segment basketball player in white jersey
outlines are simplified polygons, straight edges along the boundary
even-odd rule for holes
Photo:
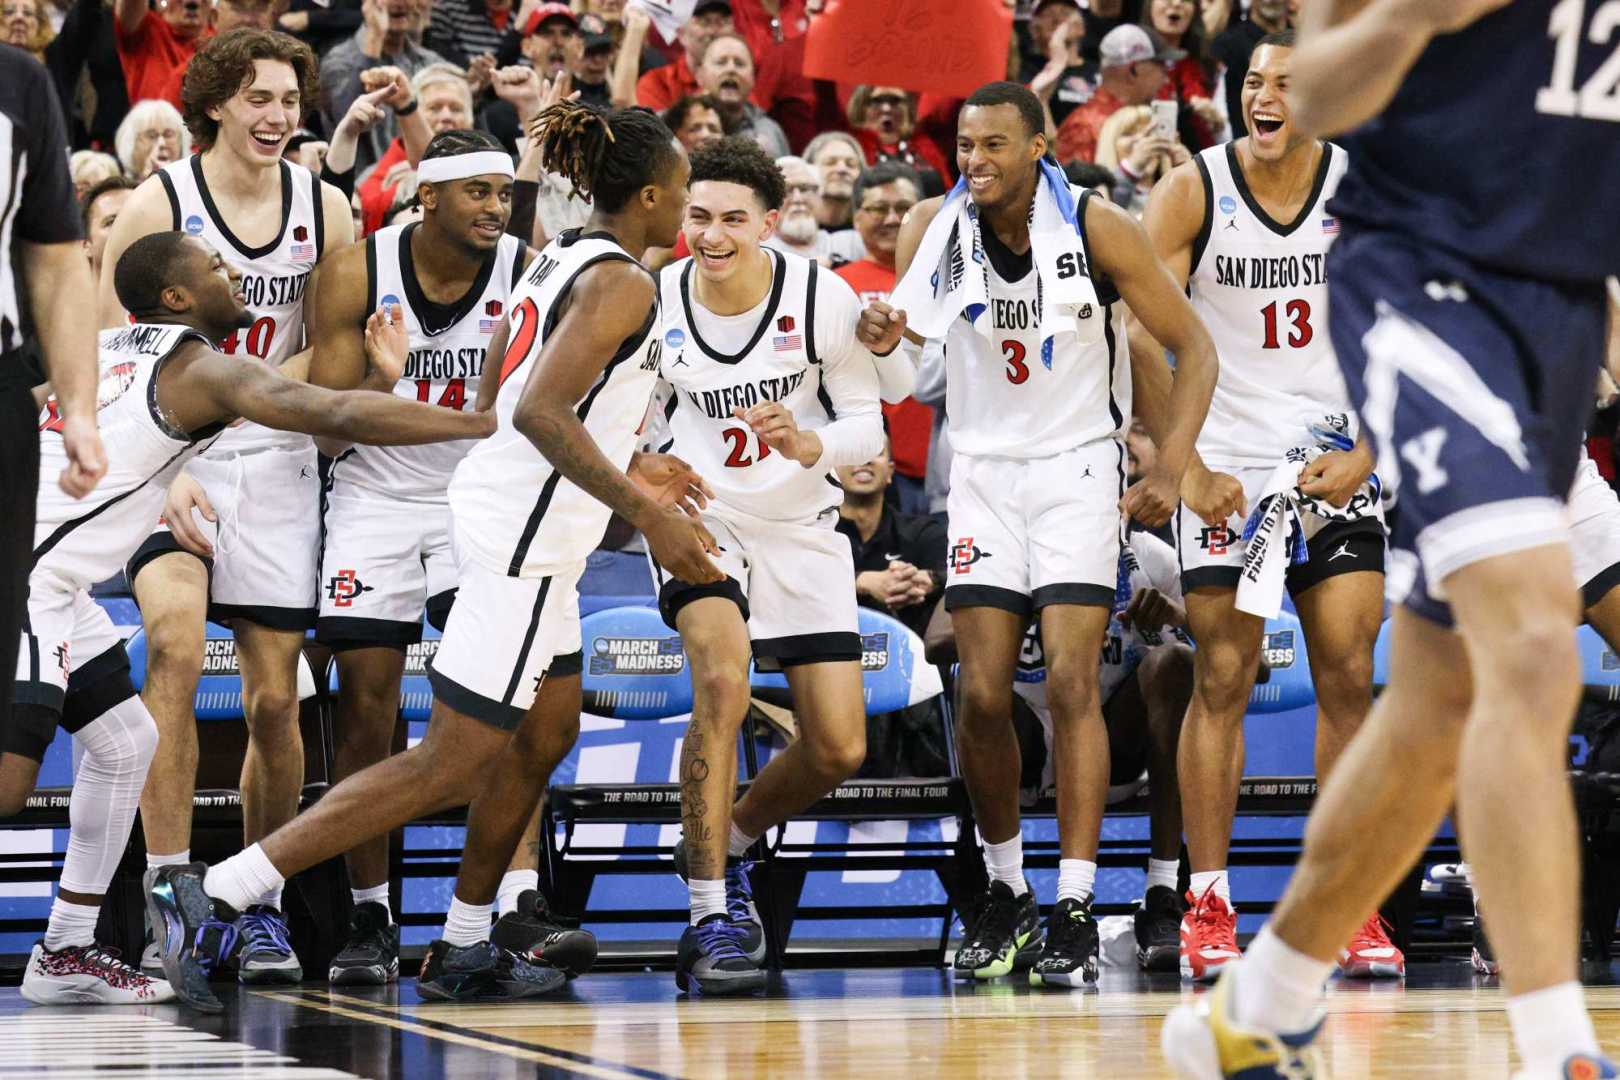
[[[253,322],[240,290],[241,278],[206,242],[172,231],[142,238],[127,248],[114,272],[118,295],[136,323],[101,333],[100,423],[110,454],[110,473],[92,496],[77,501],[50,484],[40,490],[28,623],[18,656],[15,709],[0,720],[0,817],[15,814],[34,787],[42,757],[59,725],[73,734],[82,753],[74,780],[66,861],[46,937],[32,952],[21,991],[28,1000],[45,1004],[149,1003],[173,996],[166,983],[149,978],[96,947],[93,936],[99,908],[126,846],[145,776],[160,733],[132,686],[122,640],[87,590],[113,573],[144,539],[163,502],[165,484],[197,453],[216,444],[229,422],[242,415],[273,427],[370,441],[409,442],[480,436],[494,429],[489,416],[449,414],[382,394],[338,394],[289,380],[258,360],[223,356],[211,343]],[[396,379],[405,364],[405,335],[379,313],[367,326],[365,349],[370,363]],[[45,410],[43,469],[50,471],[65,462],[60,420]]]
[[[1109,768],[1107,735],[1100,710],[1097,661],[1113,605],[1124,512],[1152,526],[1167,521],[1214,382],[1215,355],[1207,334],[1131,216],[1084,189],[1072,188],[1048,160],[1041,105],[1025,86],[991,82],[969,97],[958,120],[957,159],[964,178],[948,196],[919,203],[902,229],[896,264],[902,278],[888,304],[870,304],[863,320],[869,345],[881,355],[894,347],[905,324],[944,326],[954,462],[949,507],[952,548],[945,598],[961,644],[960,760],[986,851],[991,887],[977,904],[954,963],[958,974],[988,979],[1009,973],[1020,951],[1032,952],[1041,939],[1037,903],[1024,878],[1018,797],[1018,754],[1011,726],[1012,689],[1020,646],[1030,617],[1039,618],[1053,715],[1061,854],[1057,902],[1033,978],[1057,986],[1076,986],[1096,967],[1097,929],[1089,911]],[[1156,333],[1171,337],[1182,367],[1156,467],[1126,492],[1123,436],[1131,423],[1131,367],[1121,341],[1121,300]],[[1054,313],[1053,293],[1083,285],[1096,298]],[[983,310],[959,299],[958,287],[982,274]],[[933,266],[917,254],[926,240],[929,251],[949,254]]]
[[[687,160],[666,126],[647,110],[625,109],[608,114],[567,102],[543,113],[541,140],[545,164],[594,200],[592,215],[584,230],[566,230],[540,253],[515,290],[489,353],[499,368],[480,388],[480,406],[495,408],[499,430],[462,459],[449,483],[454,547],[459,591],[430,674],[436,700],[425,740],[339,783],[305,814],[216,867],[164,867],[148,870],[148,909],[155,925],[166,926],[162,961],[179,998],[197,1008],[219,1010],[203,969],[230,951],[237,912],[290,875],[436,809],[471,803],[462,867],[442,940],[432,944],[417,985],[424,997],[453,1001],[532,996],[563,985],[565,971],[519,957],[491,943],[491,901],[553,769],[574,744],[580,712],[578,578],[614,511],[639,528],[660,564],[693,583],[716,582],[722,575],[705,554],[713,539],[676,504],[701,494],[698,479],[684,464],[661,455],[632,456],[658,368],[657,283],[635,260],[650,245],[673,246],[686,199]]]
[[[885,443],[874,358],[855,336],[861,305],[849,285],[803,258],[761,246],[774,227],[786,188],[780,167],[751,140],[734,136],[695,153],[684,233],[693,255],[660,271],[663,316],[660,403],[672,449],[699,470],[714,492],[702,519],[719,544],[723,582],[696,585],[676,580],[653,558],[664,621],[679,632],[694,676],[693,716],[681,752],[683,840],[676,852],[676,869],[689,883],[692,917],[680,940],[676,977],[679,988],[713,994],[748,992],[764,986],[762,928],[752,910],[745,853],[766,830],[808,806],[854,772],[865,758],[865,722],[854,572],[847,541],[835,529],[842,494],[830,470],[871,460]],[[787,674],[800,736],[768,763],[739,802],[735,797],[736,736],[748,710],[750,654],[760,668]]]
[[[148,670],[143,695],[163,734],[142,808],[150,863],[188,862],[197,748],[193,702],[203,659],[204,616],[231,625],[236,641],[249,741],[241,775],[245,842],[253,841],[293,816],[304,777],[296,673],[305,631],[314,625],[319,524],[316,451],[309,437],[242,422],[227,432],[208,458],[198,460],[173,484],[160,529],[135,553],[127,570],[148,637]],[[130,196],[108,242],[104,264],[110,268],[137,237],[175,229],[205,239],[241,273],[254,322],[221,341],[222,351],[282,365],[303,348],[307,290],[316,260],[353,240],[352,217],[342,193],[280,157],[315,91],[316,59],[307,46],[284,34],[246,29],[219,34],[189,61],[182,93],[187,126],[202,152],[162,168]],[[264,897],[247,923],[239,970],[242,981],[296,982],[301,976],[276,895]],[[114,292],[111,272],[104,272],[101,287],[102,326],[123,326],[125,314]],[[308,359],[301,356],[287,371],[298,378]]]
[[[404,379],[391,387],[395,393],[457,410],[471,409],[477,398],[486,351],[530,253],[525,243],[504,233],[511,211],[513,168],[509,155],[488,134],[459,129],[436,135],[425,151],[419,176],[422,222],[388,227],[331,256],[321,268],[322,285],[312,320],[311,382],[341,390],[362,385],[367,377],[363,335],[366,319],[380,305],[402,307],[411,349]],[[406,647],[421,640],[423,615],[441,631],[455,595],[456,573],[450,549],[449,480],[471,444],[401,447],[321,445],[332,460],[323,497],[325,525],[317,638],[333,648],[339,670],[334,771],[339,781],[388,756],[395,732]],[[388,839],[384,835],[346,854],[354,906],[350,940],[331,962],[333,983],[382,983],[398,975],[398,934],[388,902]]]
[[[1220,378],[1183,487],[1186,499],[1175,521],[1191,633],[1199,645],[1195,690],[1180,743],[1180,778],[1192,875],[1192,905],[1182,926],[1182,976],[1205,982],[1239,954],[1225,866],[1243,765],[1243,719],[1259,664],[1265,621],[1235,606],[1245,562],[1244,516],[1295,449],[1317,445],[1312,426],[1335,428],[1348,447],[1358,428],[1325,326],[1327,287],[1322,266],[1338,225],[1325,208],[1345,170],[1346,154],[1331,144],[1304,138],[1290,127],[1286,94],[1293,37],[1286,32],[1266,38],[1256,50],[1242,92],[1249,136],[1204,152],[1171,173],[1151,197],[1143,224],[1214,338],[1220,358]],[[1383,615],[1384,532],[1377,491],[1367,484],[1373,465],[1372,447],[1328,450],[1303,467],[1299,490],[1344,510],[1350,520],[1332,520],[1307,511],[1301,515],[1309,559],[1289,566],[1285,575],[1309,645],[1317,705],[1315,767],[1321,782],[1371,708],[1372,653]],[[1341,969],[1354,977],[1391,977],[1404,974],[1404,961],[1374,911],[1341,956]],[[1161,348],[1141,334],[1132,343],[1142,360],[1164,373]],[[1222,511],[1213,524],[1196,512],[1212,505]]]

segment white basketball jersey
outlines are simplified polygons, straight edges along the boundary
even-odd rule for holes
[[[493,571],[515,577],[544,577],[584,561],[602,539],[611,515],[609,508],[562,476],[513,424],[514,410],[544,345],[561,316],[563,304],[577,276],[590,266],[613,259],[640,265],[606,232],[585,233],[573,228],[562,233],[538,255],[509,298],[510,336],[499,374],[500,386],[495,403],[499,429],[490,437],[477,443],[462,459],[450,481],[449,498],[458,550]],[[594,384],[574,407],[577,417],[608,460],[621,470],[628,466],[647,409],[658,366],[657,304],[655,299],[643,327],[624,342]]]
[[[68,462],[53,397],[41,417],[41,479],[38,495],[34,553],[36,568],[56,575],[80,588],[114,575],[158,523],[169,483],[188,460],[214,441],[224,424],[194,434],[181,431],[163,414],[156,399],[156,377],[172,352],[188,338],[208,343],[196,331],[179,325],[140,323],[102,331],[99,337],[98,421],[109,470],[90,495],[75,500],[60,490],[56,479]]]
[[[1348,396],[1329,337],[1325,257],[1338,231],[1337,221],[1326,208],[1348,163],[1343,149],[1327,144],[1309,198],[1292,223],[1276,223],[1255,200],[1243,178],[1232,143],[1202,151],[1195,160],[1205,184],[1206,218],[1194,248],[1189,288],[1191,303],[1214,339],[1221,367],[1208,415],[1196,444],[1202,459],[1214,466],[1275,466],[1291,448],[1308,443],[1307,424],[1327,414],[1351,413]]]
[[[1032,257],[1028,271],[1009,282],[989,264],[989,312],[983,321],[990,335],[986,337],[964,318],[954,321],[944,340],[947,370],[946,411],[949,418],[951,448],[957,453],[1026,459],[1050,456],[1104,437],[1124,434],[1131,416],[1131,384],[1128,347],[1124,340],[1123,308],[1111,283],[1099,278],[1094,281],[1103,308],[1104,334],[1095,344],[1082,344],[1073,333],[1058,334],[1048,342],[1040,333],[1041,289]],[[1071,187],[1082,223],[1089,190]],[[1082,224],[1081,238],[1088,265],[1096,266]]]
[[[1136,590],[1149,586],[1180,603],[1182,598],[1178,557],[1172,548],[1152,534],[1134,531],[1121,552],[1113,613],[1117,616],[1125,610]],[[1170,639],[1186,641],[1185,635],[1160,628],[1147,630],[1125,626],[1116,618],[1110,618],[1102,645],[1099,672],[1099,700],[1105,703],[1135,671],[1146,652]],[[1039,620],[1034,620],[1026,631],[1015,673],[1014,690],[1046,723],[1049,719],[1044,656],[1039,633]]]
[[[737,316],[719,316],[701,306],[693,294],[695,269],[689,257],[661,271],[662,349],[659,408],[671,442],[663,445],[688,462],[710,484],[719,506],[770,520],[789,522],[810,521],[842,503],[842,492],[827,469],[810,469],[762,444],[733,409],[780,401],[803,430],[823,429],[835,419],[835,405],[825,383],[825,361],[848,350],[859,313],[857,299],[847,283],[802,257],[766,248],[774,269],[771,289],[760,305]]]
[[[474,405],[490,339],[500,322],[507,300],[521,274],[526,247],[516,236],[503,236],[463,298],[453,304],[436,304],[424,297],[413,269],[410,240],[417,223],[382,228],[368,238],[369,311],[398,304],[405,320],[410,351],[403,377],[394,387],[396,396],[464,411]],[[355,445],[332,466],[346,488],[352,485],[387,498],[443,502],[451,474],[476,440],[461,440],[416,446],[390,447]]]
[[[221,217],[204,179],[200,154],[164,166],[158,173],[171,205],[174,229],[207,240],[242,277],[241,287],[255,320],[249,329],[235,331],[217,346],[227,355],[250,354],[276,366],[304,347],[303,299],[309,275],[324,250],[325,229],[319,179],[307,169],[280,162],[282,226],[274,241],[255,249],[238,239]],[[308,435],[277,431],[247,421],[232,427],[219,442],[217,450],[241,452],[272,447],[295,449],[311,445]]]

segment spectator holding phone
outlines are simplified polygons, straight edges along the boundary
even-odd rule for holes
[[[1113,113],[1126,106],[1146,104],[1154,99],[1168,80],[1169,66],[1184,58],[1185,52],[1170,47],[1154,32],[1139,25],[1127,24],[1112,29],[1102,40],[1100,50],[1100,83],[1092,99],[1071,112],[1057,131],[1057,155],[1060,162],[1075,160],[1092,161],[1096,159],[1098,137],[1104,124]]]

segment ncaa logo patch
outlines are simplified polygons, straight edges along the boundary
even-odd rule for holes
[[[184,224],[184,231],[189,235],[195,236],[200,234],[204,231],[205,225],[203,218],[198,215],[191,215],[186,220]]]
[[[379,299],[379,309],[388,308],[395,306],[403,306],[399,297],[394,294],[387,294]]]
[[[677,327],[669,330],[665,336],[664,342],[666,347],[670,349],[679,349],[684,345],[686,338],[683,330]]]
[[[1227,214],[1235,213],[1237,206],[1236,200],[1229,195],[1223,195],[1220,199],[1218,204],[1221,212]]]

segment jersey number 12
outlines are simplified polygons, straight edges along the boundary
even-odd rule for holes
[[[1620,47],[1590,75],[1585,84],[1577,90],[1575,84],[1585,0],[1562,0],[1552,10],[1547,33],[1556,40],[1550,85],[1537,91],[1535,109],[1542,114],[1620,122]],[[1620,0],[1609,0],[1597,7],[1587,28],[1587,38],[1594,45],[1606,45],[1620,28]]]

